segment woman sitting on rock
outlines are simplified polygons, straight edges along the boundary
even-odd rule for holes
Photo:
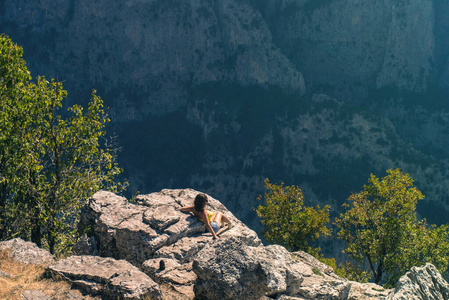
[[[222,223],[227,223],[227,225],[230,229],[233,226],[229,218],[220,212],[213,213],[205,209],[208,202],[207,194],[199,193],[195,198],[194,202],[194,206],[185,207],[181,208],[181,212],[192,212],[198,219],[204,223],[206,227],[212,235],[215,240],[218,236],[217,235]]]

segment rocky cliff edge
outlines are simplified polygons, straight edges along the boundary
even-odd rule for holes
[[[41,264],[47,266],[47,276],[71,282],[73,288],[88,296],[99,296],[103,299],[229,299],[381,299],[449,299],[449,286],[431,263],[421,267],[414,267],[400,279],[395,289],[387,290],[375,284],[361,284],[338,277],[331,268],[304,252],[288,252],[284,247],[277,245],[264,246],[255,232],[241,222],[218,201],[210,197],[209,206],[212,211],[220,211],[229,217],[235,225],[232,229],[222,229],[217,240],[213,240],[210,233],[205,233],[205,226],[190,214],[180,212],[180,207],[192,204],[197,191],[189,189],[163,190],[157,193],[137,196],[133,202],[109,192],[99,191],[89,199],[82,211],[81,226],[87,233],[74,248],[75,255],[58,261],[34,244],[17,239],[0,243],[0,250],[8,250],[14,258],[24,263]],[[23,258],[33,257],[32,261]]]

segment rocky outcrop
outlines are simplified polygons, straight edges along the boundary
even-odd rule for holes
[[[179,211],[179,207],[190,204],[198,192],[190,189],[177,190],[164,190],[154,194],[136,196],[136,203],[130,203],[124,198],[102,190],[91,197],[83,209],[82,222],[94,235],[97,242],[95,251],[103,255],[114,256],[117,258],[86,255],[72,256],[53,263],[46,269],[46,274],[55,279],[67,280],[86,295],[98,295],[105,299],[243,299],[266,300],[270,299],[287,300],[322,299],[350,300],[449,299],[449,285],[432,265],[428,264],[422,267],[414,267],[398,281],[395,289],[385,289],[373,283],[363,284],[338,277],[331,268],[305,252],[288,252],[284,247],[277,245],[263,246],[255,233],[238,220],[218,201],[209,197],[210,210],[218,210],[229,216],[235,224],[234,228],[219,231],[219,239],[213,240],[209,233],[204,233],[204,225],[194,217]],[[30,246],[26,243],[13,240],[6,243],[13,246],[15,252],[22,253]],[[23,299],[45,296],[42,291],[23,291]],[[70,298],[83,299],[80,294],[71,289]],[[91,237],[84,237],[81,242],[94,241]],[[140,255],[136,254],[146,247],[151,249]],[[89,247],[78,247],[90,252],[94,244]],[[118,258],[130,258],[129,262]],[[111,247],[113,251],[107,251],[106,247]]]
[[[179,252],[179,257],[185,259],[195,254],[204,243],[193,242],[190,237],[202,234],[205,230],[204,224],[198,221],[193,215],[180,212],[180,208],[184,206],[191,206],[198,192],[193,190],[185,189],[183,190],[164,190],[158,193],[137,196],[135,200],[138,204],[129,203],[126,199],[109,192],[100,191],[88,200],[88,204],[83,208],[81,227],[87,228],[93,232],[97,245],[99,254],[103,256],[110,256],[119,259],[125,259],[136,264],[140,264],[153,257],[164,257],[167,247],[170,257]],[[255,232],[251,230],[237,219],[217,200],[210,198],[209,205],[213,211],[220,211],[226,214],[236,225],[231,230],[224,232],[223,236],[233,235],[243,240],[250,245],[260,244],[260,240]],[[191,243],[198,245],[192,247]]]
[[[274,245],[266,247],[262,246],[254,247],[248,246],[240,240],[231,237],[227,239],[222,239],[215,243],[206,245],[195,257],[193,261],[193,270],[198,277],[195,287],[195,294],[199,297],[205,299],[257,299],[265,295],[272,296],[286,292],[290,294],[297,292],[303,281],[303,274],[289,252],[282,247]]]
[[[96,256],[72,256],[68,258],[60,260],[47,268],[48,275],[54,278],[62,278],[71,281],[73,286],[85,293],[94,296],[99,295],[106,299],[142,299],[146,297],[150,299],[162,299],[162,295],[158,285],[152,279],[125,260],[116,260],[112,258],[104,258]]]
[[[205,226],[192,215],[180,212],[180,208],[184,206],[191,206],[198,192],[190,189],[180,190],[163,190],[157,193],[135,196],[136,204],[130,203],[124,198],[102,190],[91,197],[82,212],[81,227],[93,233],[97,244],[98,253],[103,256],[110,256],[119,259],[125,259],[140,267],[160,285],[165,294],[174,295],[173,297],[189,299],[194,295],[193,288],[197,278],[192,269],[193,258],[197,256],[199,251],[210,243],[214,243],[209,232],[205,233]],[[213,211],[219,211],[227,215],[235,225],[232,229],[220,231],[220,237],[224,239],[231,236],[248,245],[256,246],[262,244],[257,234],[240,221],[217,200],[209,197],[209,208]],[[161,269],[161,260],[165,266]]]
[[[197,279],[196,274],[192,270],[192,262],[182,263],[180,260],[168,258],[156,258],[154,259],[150,259],[144,262],[141,267],[143,271],[156,281],[158,282],[164,292],[165,299],[173,298],[174,299],[193,299],[195,295],[193,287]]]
[[[180,212],[179,207],[190,205],[198,192],[190,189],[182,190],[162,190],[161,192],[137,196],[134,204],[129,203],[126,199],[105,191],[100,191],[90,198],[83,210],[83,225],[91,228],[98,243],[98,253],[115,255],[119,258],[128,258],[160,285],[164,299],[250,299],[263,299],[267,297],[281,299],[349,299],[353,300],[376,299],[387,299],[395,292],[374,284],[363,284],[342,279],[334,273],[332,268],[320,262],[305,252],[289,252],[279,245],[263,246],[255,233],[239,221],[218,201],[209,197],[210,210],[218,210],[230,217],[236,226],[229,230],[221,231],[219,240],[213,240],[209,233],[204,233],[204,225],[191,215]],[[143,252],[145,247],[149,248],[143,256],[134,252]],[[437,272],[432,274],[433,278],[442,277]],[[114,251],[106,251],[108,246]],[[412,281],[417,282],[418,275]],[[155,236],[148,233],[155,231]],[[140,234],[140,240],[136,238]]]
[[[428,263],[422,267],[412,267],[412,269],[399,279],[398,283],[397,283],[393,294],[387,300],[424,300],[449,299],[449,285],[443,278],[436,268]]]
[[[0,242],[0,250],[8,251],[15,261],[25,264],[34,264],[38,265],[47,266],[55,262],[54,256],[47,251],[38,247],[35,243],[25,241],[20,238],[16,238],[14,239]]]

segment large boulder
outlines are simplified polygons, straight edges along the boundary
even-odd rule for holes
[[[205,225],[191,214],[181,212],[180,207],[193,205],[194,199],[199,192],[191,189],[182,189],[178,190],[162,190],[161,192],[135,196],[135,204],[129,202],[124,198],[109,192],[99,191],[90,198],[82,211],[80,226],[86,232],[90,233],[91,237],[84,236],[76,246],[77,254],[88,254],[97,253],[102,256],[106,256],[127,260],[140,268],[159,284],[165,299],[192,299],[194,295],[193,287],[197,277],[192,268],[192,261],[207,244],[215,242],[209,232],[205,232]],[[241,222],[217,200],[209,197],[208,210],[221,212],[230,218],[234,225],[231,229],[223,228],[219,233],[220,239],[226,239],[232,237],[239,240],[244,244],[257,247],[261,242],[256,233]],[[161,271],[158,266],[162,260],[166,267]],[[97,249],[92,248],[94,242]]]
[[[177,243],[188,237],[203,235],[206,227],[191,214],[180,212],[180,207],[193,205],[194,198],[199,192],[189,189],[182,190],[163,190],[158,193],[137,196],[135,199],[137,204],[130,203],[124,198],[109,192],[103,191],[98,192],[91,197],[82,212],[81,225],[88,232],[93,232],[98,248],[98,253],[102,256],[108,256],[120,259],[125,259],[135,264],[139,265],[148,259],[152,259],[157,251],[163,251],[163,248]],[[260,245],[260,240],[255,232],[251,230],[237,219],[218,201],[209,196],[209,209],[213,211],[219,211],[227,215],[236,225],[230,230],[223,232],[223,236],[236,236],[251,245]],[[205,236],[210,236],[209,232]]]
[[[421,267],[412,267],[411,270],[401,277],[397,283],[393,294],[391,294],[388,300],[430,300],[449,299],[449,285],[443,278],[436,268],[431,264],[428,263]]]
[[[287,251],[284,247],[276,245],[252,247],[245,244],[240,240],[231,238],[208,244],[199,252],[193,262],[193,271],[197,274],[198,279],[195,285],[195,296],[206,299],[258,299],[265,296],[276,297],[274,296],[303,297],[300,299],[346,299],[350,288],[349,281],[337,277],[331,268],[316,261],[316,265],[320,264],[320,270],[300,259],[300,254],[296,255]]]
[[[246,245],[239,239],[230,238],[207,244],[194,258],[192,268],[198,278],[194,287],[195,295],[201,299],[270,299],[274,298],[286,300],[307,299],[335,299],[354,300],[385,299],[392,291],[372,283],[364,284],[351,281],[338,277],[330,267],[305,252],[289,252],[283,247],[276,245],[254,247]]]
[[[302,274],[296,267],[296,263],[290,254],[285,248],[276,245],[265,247],[252,247],[245,244],[240,240],[231,237],[206,245],[197,255],[193,262],[193,269],[198,277],[197,283],[195,285],[195,292],[196,296],[202,299],[257,299],[265,295],[274,295],[289,290],[294,293],[298,288],[303,280]]]
[[[0,242],[0,250],[8,251],[16,262],[27,264],[34,264],[38,265],[47,266],[55,262],[55,257],[46,250],[40,248],[34,243],[25,241],[20,238],[17,238],[6,241]]]
[[[66,259],[60,260],[47,268],[47,274],[52,277],[57,278],[63,278],[72,282],[72,284],[82,291],[90,295],[99,295],[106,299],[142,299],[146,297],[150,299],[162,299],[162,295],[158,285],[152,279],[125,260],[116,260],[112,258],[104,258],[96,256],[72,256]]]

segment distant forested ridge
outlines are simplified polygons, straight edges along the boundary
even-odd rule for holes
[[[119,161],[130,184],[130,193],[158,191],[163,188],[192,188],[203,191],[223,202],[236,216],[254,229],[260,230],[261,226],[254,210],[257,196],[263,193],[264,179],[300,186],[309,204],[331,205],[331,216],[338,216],[341,205],[352,192],[360,190],[371,173],[379,175],[388,169],[399,168],[415,178],[415,185],[427,196],[418,207],[418,213],[433,223],[447,223],[449,179],[449,138],[448,90],[449,86],[449,4],[442,0],[399,1],[395,0],[370,1],[302,0],[276,1],[135,1],[38,1],[22,0],[0,2],[0,24],[2,31],[23,47],[29,71],[63,81],[70,104],[83,104],[95,87],[109,109],[112,121],[107,130],[117,135],[121,148]]]

